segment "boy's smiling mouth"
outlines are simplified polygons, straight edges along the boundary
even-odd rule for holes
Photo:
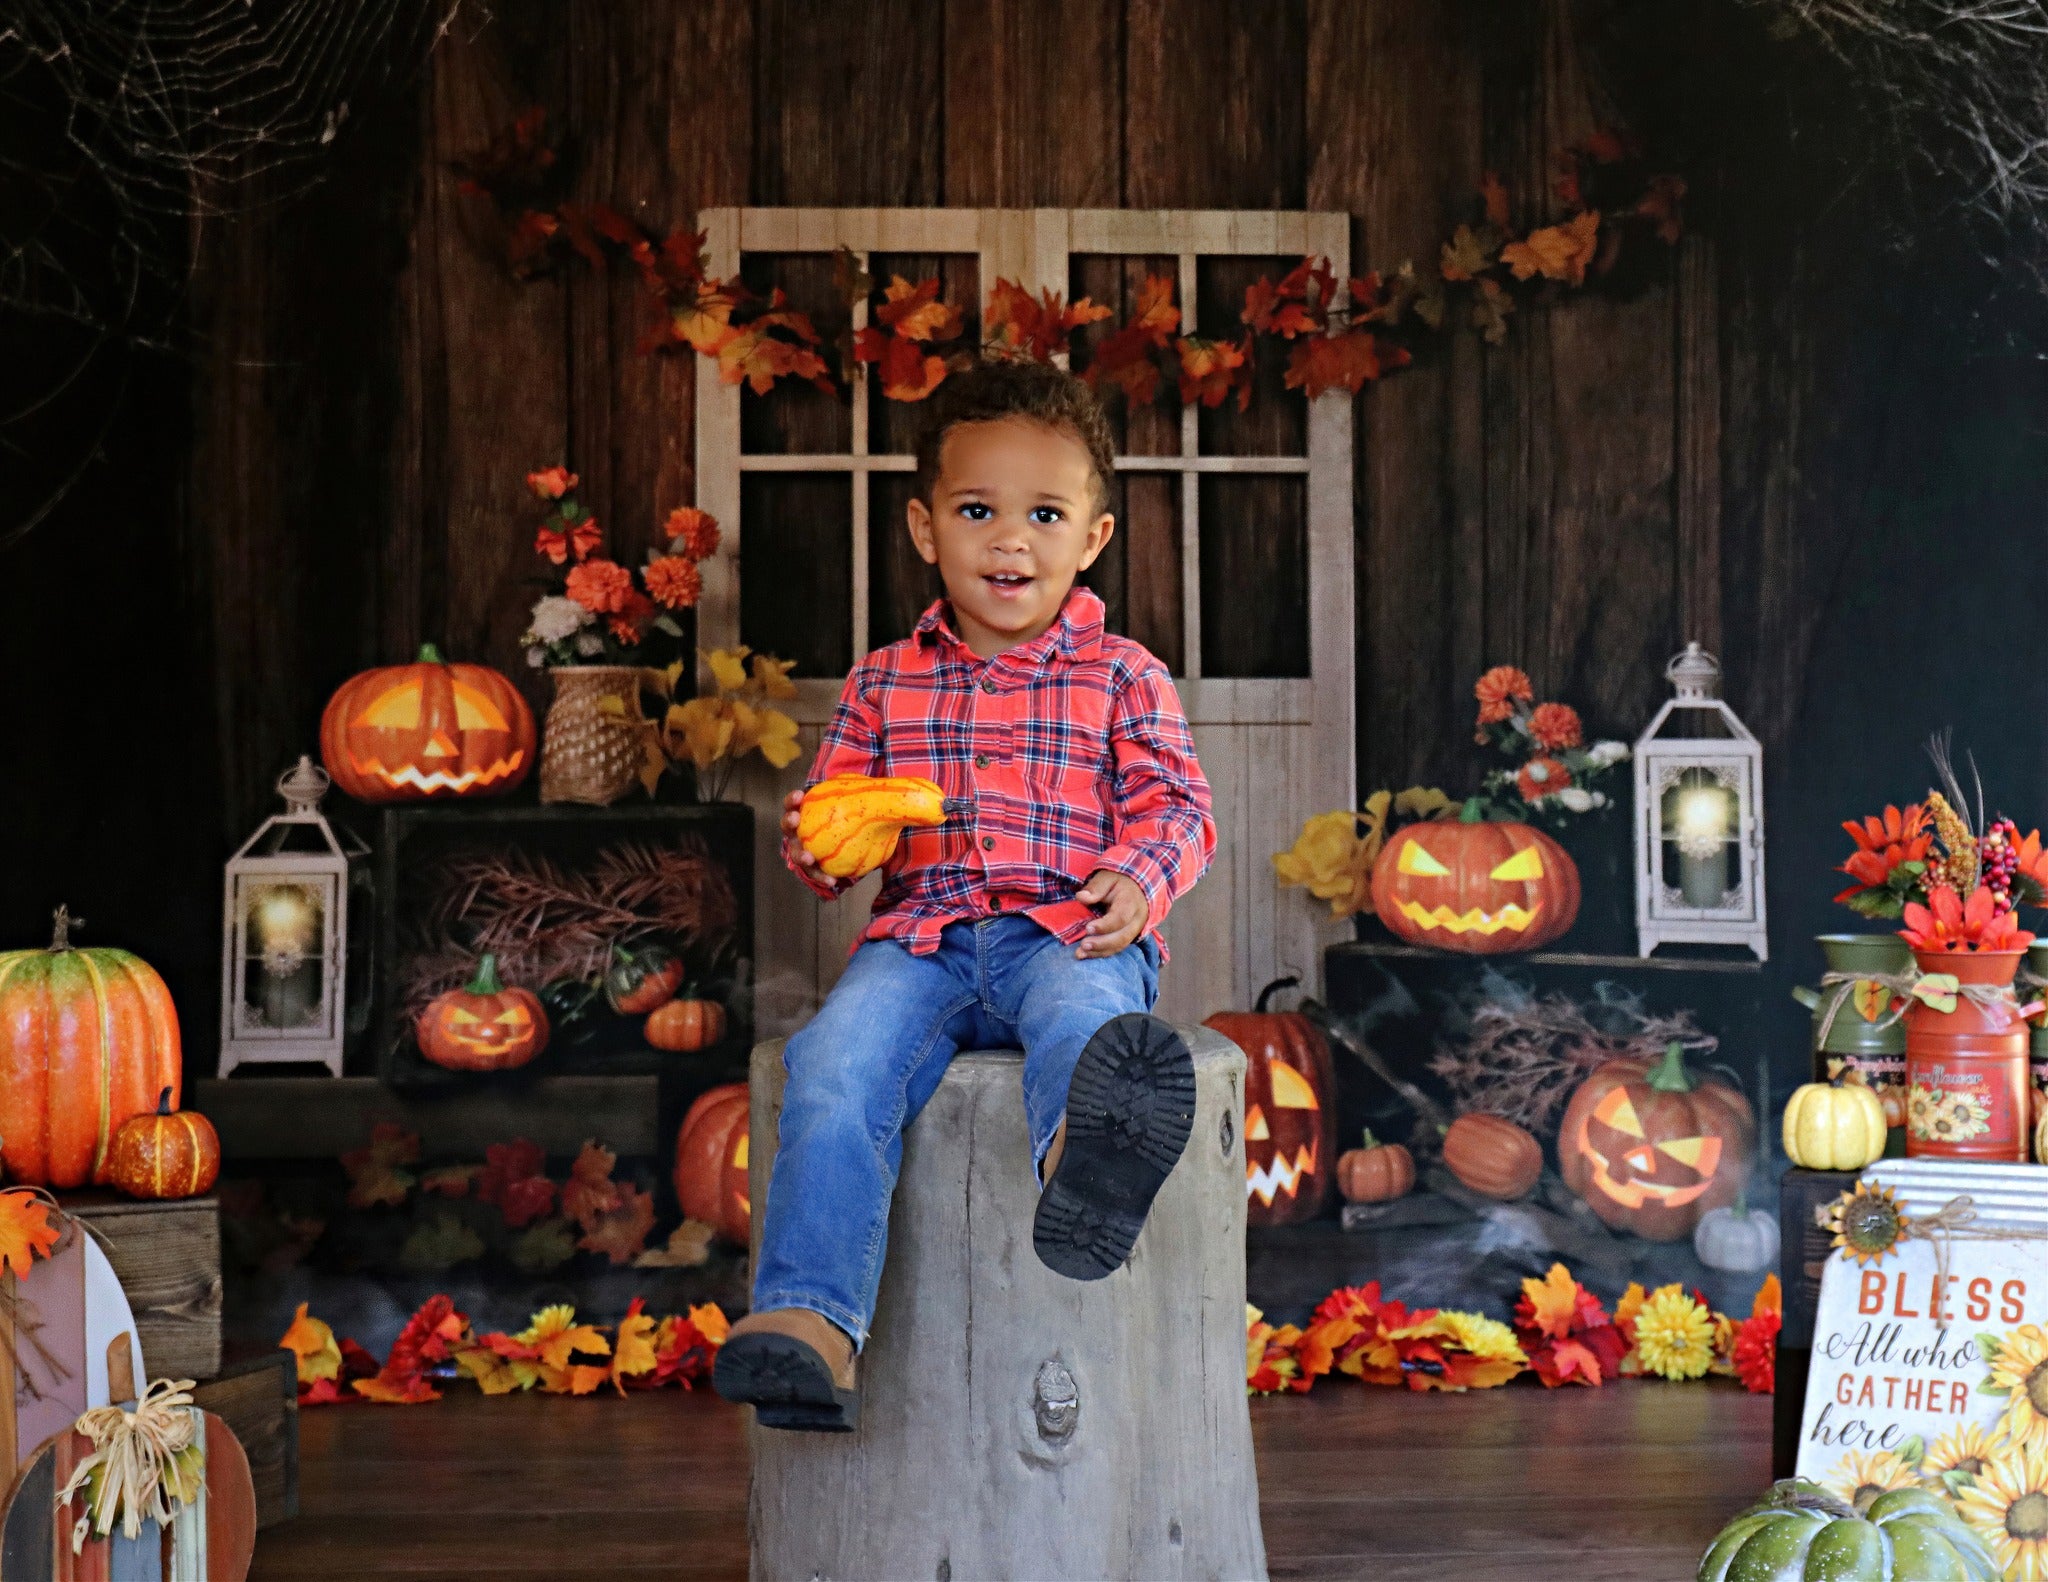
[[[1035,579],[1027,574],[1015,572],[984,573],[983,581],[1000,596],[1016,596],[1030,587]]]

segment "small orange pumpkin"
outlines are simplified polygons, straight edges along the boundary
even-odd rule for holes
[[[660,1006],[648,1016],[644,1030],[648,1043],[657,1049],[669,1052],[696,1052],[717,1043],[724,1035],[726,1023],[725,1008],[716,1001],[679,996]]]
[[[116,1131],[108,1155],[106,1174],[111,1185],[134,1198],[171,1199],[198,1196],[211,1188],[219,1174],[221,1159],[218,1135],[206,1116],[172,1109],[172,1090],[166,1086],[160,1093],[156,1111],[127,1119]]]
[[[538,997],[527,989],[506,987],[500,979],[494,954],[481,955],[474,978],[464,987],[448,991],[431,1002],[421,1014],[415,1027],[420,1052],[430,1061],[451,1070],[472,1071],[510,1070],[526,1065],[544,1051],[550,1036],[550,1023]]]
[[[1443,1138],[1443,1156],[1446,1167],[1467,1189],[1503,1201],[1518,1199],[1534,1188],[1541,1175],[1544,1160],[1540,1143],[1527,1130],[1501,1117],[1475,1111],[1456,1117]]]
[[[843,880],[856,879],[888,862],[905,827],[934,827],[945,821],[944,790],[933,781],[917,777],[877,777],[842,774],[817,783],[804,794],[799,813],[798,841],[828,876]]]
[[[692,1104],[678,1130],[673,1181],[681,1209],[687,1217],[710,1224],[723,1239],[743,1247],[749,1240],[750,1223],[749,1176],[749,1091],[746,1083],[732,1083],[709,1089]]]
[[[426,644],[415,663],[369,670],[345,682],[330,698],[321,719],[321,758],[337,786],[360,801],[376,803],[498,795],[513,790],[527,778],[534,756],[536,729],[530,706],[504,674],[484,665],[444,663],[434,645]]]
[[[650,1012],[672,1000],[683,980],[684,965],[674,953],[659,945],[649,944],[630,950],[620,945],[613,948],[613,961],[605,976],[604,987],[607,1000],[614,1010],[626,1016]]]
[[[1390,1200],[1406,1195],[1415,1185],[1416,1172],[1412,1153],[1400,1144],[1380,1144],[1369,1129],[1364,1134],[1362,1147],[1344,1152],[1338,1159],[1337,1178],[1340,1192],[1347,1203],[1369,1203]]]

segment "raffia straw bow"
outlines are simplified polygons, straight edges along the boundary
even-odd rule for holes
[[[86,1508],[72,1527],[72,1553],[81,1552],[89,1534],[105,1539],[119,1518],[124,1538],[138,1539],[145,1519],[167,1527],[173,1518],[172,1502],[188,1505],[197,1496],[204,1479],[204,1452],[196,1437],[190,1380],[159,1380],[150,1384],[132,1412],[113,1405],[89,1409],[76,1420],[75,1430],[92,1440],[96,1450],[78,1465],[55,1500],[59,1511],[83,1488],[87,1493]]]
[[[1912,971],[1888,974],[1865,971],[1826,973],[1821,980],[1823,989],[1866,981],[1882,985],[1895,1003],[1871,1025],[1884,1029],[1900,1022],[1916,997],[1929,1004],[1935,1003],[1915,993],[1932,978],[1947,979],[1948,975]],[[1951,990],[1944,980],[1942,990],[1958,998],[1967,999],[1987,1011],[2003,1006],[2017,1021],[2043,1008],[2040,999],[2021,1006],[2010,985],[1956,984]],[[1832,995],[1816,1038],[1823,1047],[1843,1006],[1854,997],[1850,991]]]

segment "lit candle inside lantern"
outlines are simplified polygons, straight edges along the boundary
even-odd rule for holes
[[[321,936],[323,917],[319,900],[307,887],[279,884],[258,888],[250,894],[249,953],[260,972],[252,1002],[259,1007],[264,1022],[274,1029],[302,1027],[319,1004],[320,964],[316,948]]]
[[[1694,785],[1681,792],[1677,800],[1674,835],[1679,854],[1680,890],[1685,906],[1704,909],[1720,907],[1729,885],[1729,794],[1718,786]]]

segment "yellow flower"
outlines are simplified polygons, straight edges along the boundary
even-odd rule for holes
[[[745,661],[750,649],[742,645],[731,649],[723,649],[700,653],[721,691],[735,692],[744,689],[749,681]]]
[[[2038,1325],[2027,1325],[2004,1336],[1990,1368],[1989,1386],[2002,1392],[2010,1392],[2010,1402],[1999,1425],[2014,1445],[2048,1454],[2048,1334]]]
[[[594,1326],[576,1324],[574,1306],[559,1304],[544,1308],[535,1313],[528,1329],[515,1337],[522,1345],[538,1347],[542,1363],[551,1367],[566,1367],[572,1353],[579,1352],[603,1356],[610,1355],[610,1344]]]
[[[772,699],[795,699],[798,695],[798,688],[789,678],[789,674],[796,664],[796,660],[781,660],[768,655],[758,654],[751,657],[752,678],[764,697]]]
[[[1820,1224],[1833,1232],[1833,1246],[1858,1263],[1878,1263],[1902,1240],[1905,1231],[1903,1210],[1892,1189],[1859,1181],[1852,1192],[1845,1192],[1824,1209]]]
[[[737,727],[733,704],[729,699],[699,697],[670,707],[665,721],[670,734],[681,734],[685,750],[698,770],[706,770],[729,753]]]
[[[1438,1313],[1432,1327],[1441,1338],[1460,1347],[1472,1356],[1473,1364],[1455,1366],[1455,1373],[1465,1388],[1490,1388],[1507,1382],[1527,1369],[1528,1360],[1512,1329],[1502,1322],[1474,1313],[1446,1310]]]
[[[732,712],[735,724],[731,745],[731,756],[739,757],[756,748],[778,769],[785,767],[798,756],[797,727],[795,720],[777,710],[757,707],[732,699],[728,704]]]
[[[1919,1483],[1912,1468],[1891,1451],[1878,1451],[1866,1454],[1852,1452],[1843,1456],[1831,1474],[1821,1480],[1825,1487],[1864,1512],[1879,1495],[1893,1490],[1917,1487]]]
[[[1990,1547],[2006,1582],[2048,1582],[2048,1449],[2014,1446],[2003,1456],[1994,1457],[1956,1499],[1960,1514]]]
[[[1994,1457],[2009,1450],[2003,1436],[1974,1423],[1959,1426],[1936,1440],[1921,1463],[1920,1471],[1924,1478],[1953,1488],[1966,1480],[1974,1481]]]
[[[1309,817],[1293,849],[1271,858],[1282,884],[1305,885],[1316,898],[1331,901],[1331,916],[1341,918],[1369,909],[1369,883],[1373,857],[1377,855],[1377,840],[1369,844],[1358,833],[1359,816],[1342,810]]]
[[[1635,1350],[1644,1369],[1675,1381],[1701,1377],[1707,1372],[1715,1357],[1715,1327],[1710,1312],[1675,1283],[1661,1288],[1644,1302],[1635,1317]]]
[[[277,1344],[295,1354],[298,1383],[306,1385],[322,1379],[336,1380],[340,1374],[341,1353],[331,1327],[321,1320],[309,1316],[307,1303],[297,1305],[294,1320]]]

